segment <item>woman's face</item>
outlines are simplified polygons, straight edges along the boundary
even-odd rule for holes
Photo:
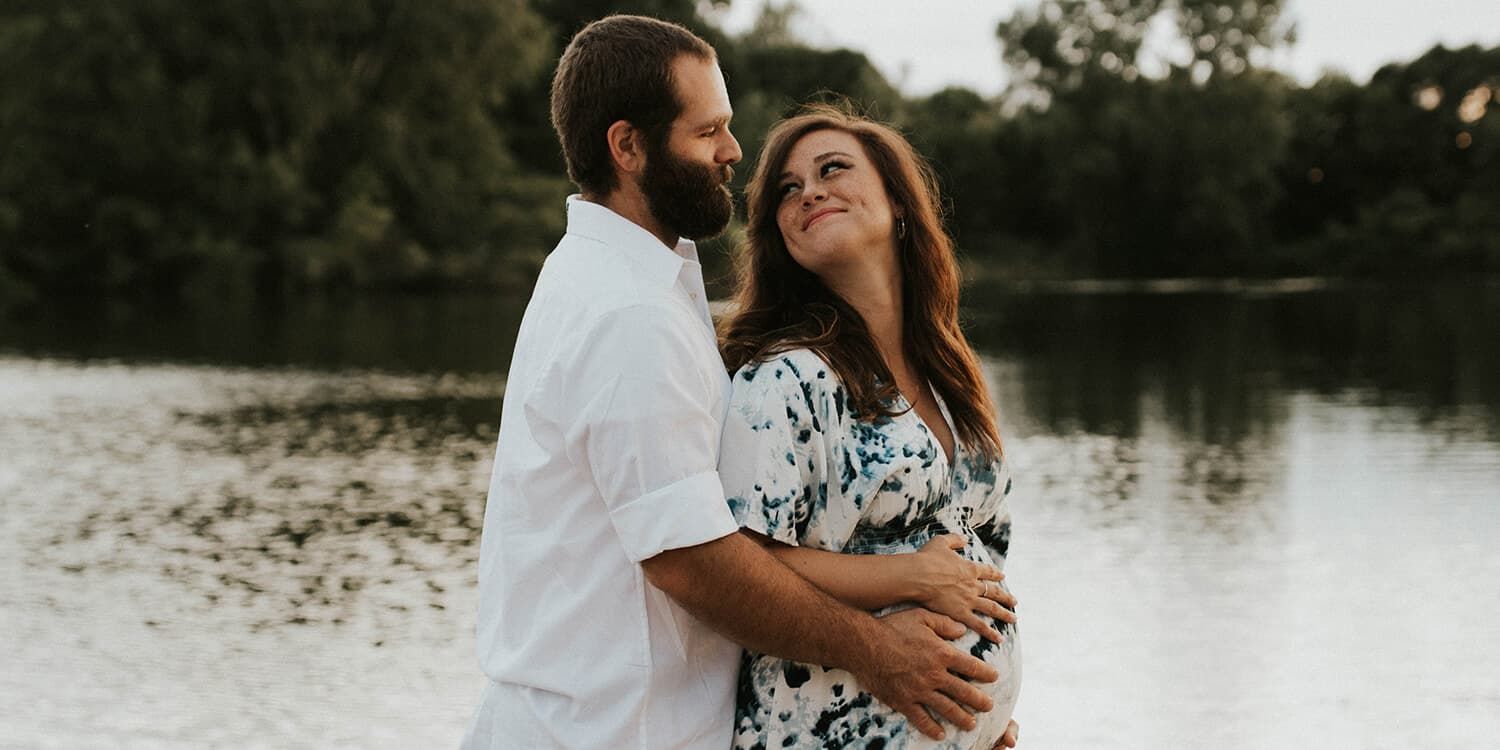
[[[821,130],[806,134],[794,144],[776,184],[779,203],[776,216],[779,229],[792,258],[805,269],[826,280],[829,275],[858,264],[893,262],[895,257],[894,211],[882,178],[860,142],[850,134],[836,130]]]

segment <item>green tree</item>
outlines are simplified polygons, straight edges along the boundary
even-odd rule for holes
[[[1275,170],[1289,134],[1279,101],[1290,84],[1279,76],[1254,69],[1250,62],[1261,50],[1290,38],[1276,2],[1228,4],[1151,0],[1046,0],[1021,10],[996,28],[1015,82],[1009,96],[1021,105],[1010,135],[1027,139],[1011,150],[1033,168],[1015,174],[1025,194],[1041,196],[1047,205],[1036,212],[1053,220],[1050,225],[1011,223],[1011,230],[1030,245],[1056,248],[1056,265],[1077,272],[1133,276],[1250,271],[1262,263],[1258,255],[1269,239],[1266,222],[1280,187]],[[1180,42],[1194,49],[1195,62],[1169,66],[1164,78],[1147,78],[1139,66],[1149,24],[1164,12],[1176,18]]]
[[[1282,240],[1331,270],[1353,273],[1407,273],[1415,271],[1500,270],[1500,176],[1500,118],[1493,112],[1500,97],[1500,48],[1468,47],[1451,51],[1438,45],[1410,63],[1387,65],[1363,88],[1335,75],[1292,95],[1289,106],[1296,133],[1280,176],[1288,196],[1279,208],[1276,221]]]
[[[1180,37],[1185,41],[1195,63],[1211,77],[1240,74],[1252,69],[1263,52],[1294,43],[1296,39],[1295,27],[1285,19],[1285,0],[1176,0],[1174,10]]]
[[[1021,89],[1028,88],[1044,97],[1059,92],[1078,90],[1093,80],[1119,78],[1133,81],[1139,74],[1138,59],[1150,21],[1162,8],[1162,0],[1044,0],[1032,6],[1024,6],[998,25],[996,32],[1002,46],[1002,59],[1011,70]]]
[[[1200,79],[1246,72],[1265,51],[1295,42],[1295,28],[1284,19],[1284,3],[1277,0],[1043,0],[1035,5],[1022,7],[996,27],[1004,61],[1022,85],[1046,94],[1078,90],[1099,79],[1135,80],[1141,73],[1140,58],[1151,26],[1160,16],[1169,16],[1179,35],[1172,42],[1187,53],[1188,66],[1200,70]]]
[[[102,5],[74,0],[14,0],[0,9],[0,54],[7,105],[0,112],[5,151],[0,166],[0,266],[46,289],[118,289],[163,292],[287,284],[405,285],[468,280],[498,281],[518,254],[537,252],[557,228],[553,201],[563,188],[555,179],[523,172],[491,117],[516,87],[540,73],[551,55],[541,21],[521,0],[450,0],[425,4],[400,0],[227,2],[204,4],[173,0],[140,0]]]

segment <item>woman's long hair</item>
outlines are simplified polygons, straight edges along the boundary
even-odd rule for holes
[[[861,143],[884,182],[885,189],[908,226],[904,237],[898,239],[903,295],[905,348],[914,365],[946,402],[960,440],[969,448],[994,458],[1003,452],[993,407],[976,354],[961,331],[958,316],[960,275],[951,239],[942,226],[940,193],[931,167],[895,129],[828,105],[814,105],[772,127],[748,187],[748,223],[745,240],[735,255],[737,284],[732,310],[720,325],[722,355],[731,374],[744,364],[797,348],[809,348],[828,362],[848,390],[851,406],[863,417],[894,416],[898,388],[861,315],[790,256],[777,222],[779,202],[777,182],[792,148],[804,135],[824,129],[849,133]]]

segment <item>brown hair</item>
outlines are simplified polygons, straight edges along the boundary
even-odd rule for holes
[[[961,331],[958,316],[960,276],[952,241],[942,226],[940,193],[932,169],[903,136],[889,126],[829,105],[814,105],[772,126],[747,189],[748,221],[745,240],[735,255],[737,283],[732,313],[721,324],[721,350],[730,373],[742,366],[796,348],[809,348],[828,362],[848,390],[851,407],[865,418],[896,414],[893,404],[900,391],[860,314],[790,256],[777,223],[779,201],[777,181],[792,148],[804,136],[815,131],[834,130],[848,133],[862,144],[909,229],[899,241],[899,258],[903,279],[904,341],[914,365],[946,402],[959,438],[969,447],[994,458],[1003,451],[992,404],[976,354]]]
[[[569,177],[587,194],[605,196],[617,186],[606,135],[613,122],[624,120],[643,131],[648,141],[659,142],[681,110],[671,75],[672,64],[681,55],[692,55],[708,61],[717,60],[712,46],[680,25],[642,16],[614,15],[589,23],[573,37],[561,57],[551,85],[551,120],[560,140]]]

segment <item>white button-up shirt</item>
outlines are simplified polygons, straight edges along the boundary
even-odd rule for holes
[[[481,545],[478,656],[490,683],[465,740],[465,748],[728,748],[740,647],[701,624],[646,580],[640,563],[665,550],[701,544],[737,531],[715,468],[729,383],[716,347],[695,245],[683,240],[671,251],[650,233],[604,206],[569,197],[567,233],[545,263],[522,321],[508,378]]]

